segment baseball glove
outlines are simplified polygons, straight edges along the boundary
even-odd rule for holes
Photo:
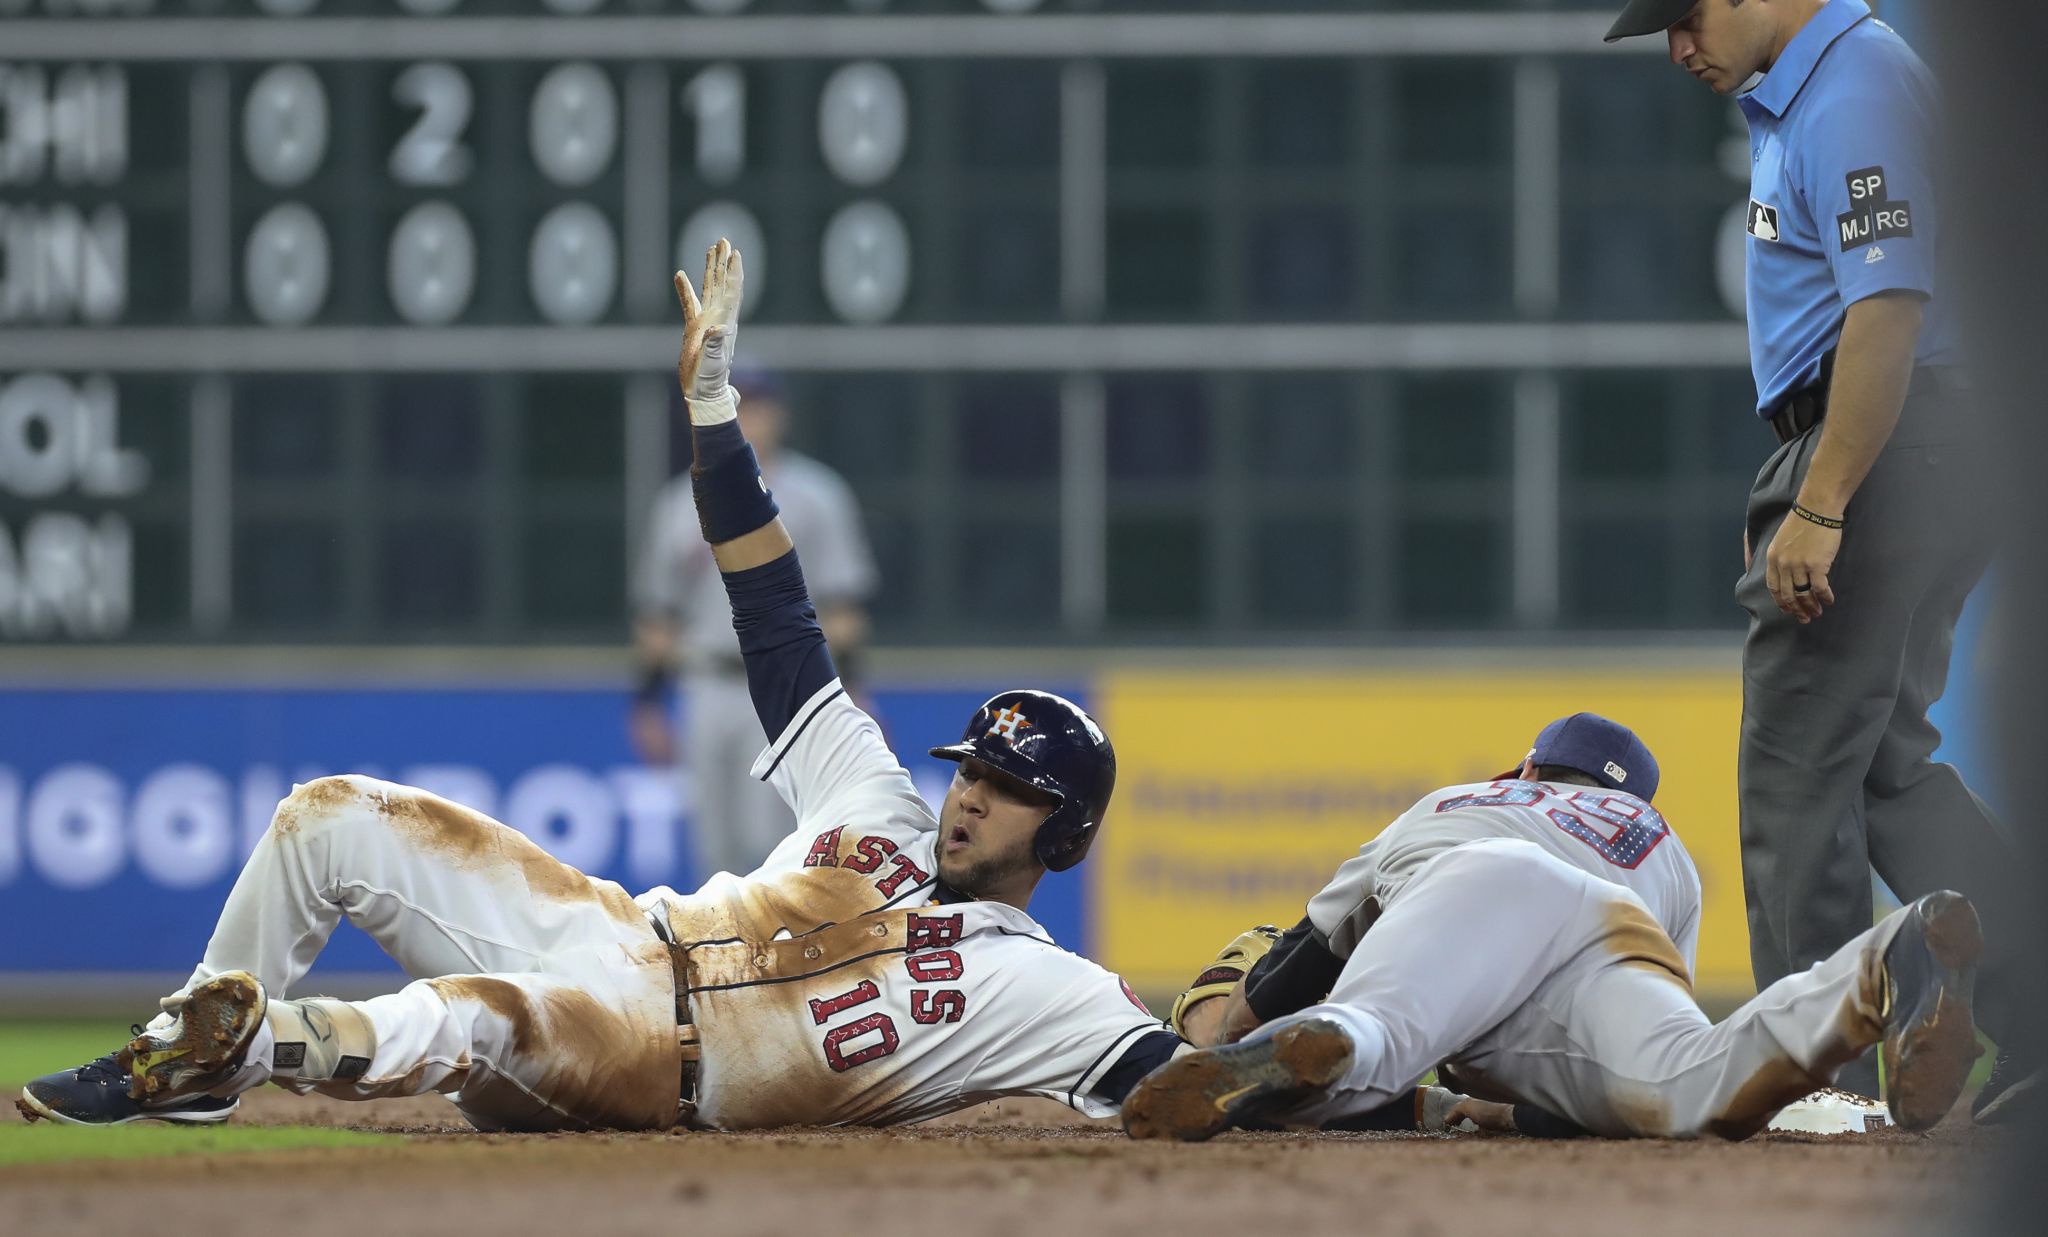
[[[1240,934],[1224,947],[1215,960],[1198,975],[1191,986],[1177,997],[1173,1005],[1169,1021],[1175,1033],[1186,1036],[1183,1020],[1186,1011],[1198,1002],[1213,997],[1228,995],[1259,960],[1267,954],[1281,938],[1281,930],[1272,925],[1259,925]]]

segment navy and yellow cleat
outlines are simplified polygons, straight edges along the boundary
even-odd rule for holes
[[[239,1099],[200,1095],[164,1103],[144,1103],[129,1095],[130,1078],[112,1052],[81,1066],[40,1077],[26,1084],[14,1104],[26,1122],[45,1120],[68,1125],[117,1125],[140,1121],[158,1121],[182,1124],[213,1124],[227,1121],[239,1106]],[[142,1035],[142,1027],[134,1026],[130,1034]]]
[[[1263,1118],[1308,1099],[1332,1086],[1349,1070],[1354,1052],[1350,1038],[1334,1021],[1313,1017],[1256,1040],[1198,1051],[1174,1058],[1142,1080],[1122,1104],[1124,1131],[1134,1139],[1206,1140],[1230,1128],[1267,1124]]]
[[[1936,1125],[1956,1103],[1981,1048],[1977,1040],[1971,1011],[1976,965],[1984,943],[1977,912],[1967,898],[1950,890],[1924,895],[1905,910],[1906,920],[1884,954],[1882,1061],[1887,1082],[1887,1103],[1896,1124],[1911,1131],[1924,1131]]]
[[[268,999],[260,982],[246,971],[226,971],[194,989],[176,1009],[176,1020],[161,1029],[143,1031],[119,1054],[131,1077],[129,1094],[137,1100],[160,1103],[204,1092],[223,1083],[239,1068],[263,1020]]]

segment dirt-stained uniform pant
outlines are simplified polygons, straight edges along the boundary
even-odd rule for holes
[[[1328,1094],[1288,1115],[1290,1121],[1318,1123],[1375,1109],[1405,1094],[1438,1063],[1451,1061],[1461,1086],[1485,1098],[1531,1102],[1606,1137],[1746,1137],[1764,1127],[1779,1108],[1829,1082],[1838,1068],[1880,1037],[1881,957],[1902,919],[1896,915],[1810,970],[1780,981],[1716,1026],[1696,1005],[1675,946],[1633,892],[1572,867],[1527,841],[1503,839],[1461,844],[1430,860],[1396,892],[1346,963],[1327,1002],[1267,1024],[1260,1036],[1307,1018],[1329,1018],[1348,1030],[1354,1049],[1352,1069]]]
[[[1756,552],[1736,594],[1752,618],[1743,657],[1744,703],[1739,762],[1741,844],[1754,976],[1760,988],[1826,957],[1872,924],[1871,867],[1905,902],[1943,887],[1969,895],[1984,921],[1987,946],[1976,1011],[1980,1025],[2001,1041],[2027,1023],[2028,977],[2009,948],[2037,938],[2025,920],[2027,891],[2011,887],[2009,877],[2024,870],[2001,826],[1950,765],[1930,760],[1941,737],[1926,715],[1945,690],[1956,623],[1966,599],[1986,569],[1999,523],[1989,463],[1967,394],[1941,390],[1920,374],[1897,427],[1847,511],[1840,553],[1828,577],[1838,603],[1808,626],[1779,611],[1765,584],[1765,550],[1794,503],[1821,435],[1818,426],[1777,450],[1760,472],[1749,500],[1746,529]],[[1843,1071],[1842,1086],[1876,1095],[1876,1061],[1867,1057]]]
[[[304,1082],[272,1063],[273,1034],[266,1023],[227,1094],[272,1080],[296,1090],[356,1099],[444,1092],[479,1128],[533,1130],[591,1127],[663,1129],[676,1123],[680,1063],[669,952],[626,890],[563,865],[517,831],[424,791],[363,777],[328,777],[298,787],[282,802],[231,891],[203,959],[186,988],[233,968],[253,972],[273,1000],[311,995],[294,991],[342,917],[364,930],[416,980],[396,993],[352,1004],[374,1028],[375,1052],[360,1077],[348,1081]]]

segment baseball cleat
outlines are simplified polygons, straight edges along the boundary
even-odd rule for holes
[[[1787,1105],[1771,1117],[1767,1127],[1770,1131],[1827,1134],[1858,1134],[1882,1131],[1894,1127],[1894,1121],[1883,1101],[1829,1086],[1816,1091]]]
[[[226,1081],[241,1064],[261,1022],[268,1001],[261,983],[246,971],[224,972],[193,990],[178,1007],[176,1020],[164,1028],[141,1033],[120,1053],[131,1077],[129,1094],[137,1100],[159,1103],[201,1093]]]
[[[2030,1064],[2017,1053],[2001,1049],[1995,1059],[1986,1083],[1972,1102],[1971,1111],[1974,1122],[1980,1125],[2003,1124],[2031,1114],[2038,1117],[2043,1069],[2039,1064]]]
[[[1925,1131],[1939,1122],[1955,1104],[1980,1051],[1971,1011],[1976,964],[1984,942],[1975,907],[1961,894],[1946,890],[1922,896],[1906,909],[1906,920],[1884,954],[1882,1059],[1887,1079],[1887,1103],[1895,1123],[1908,1130]]]
[[[1350,1038],[1337,1023],[1314,1017],[1257,1040],[1201,1050],[1172,1059],[1141,1081],[1122,1105],[1124,1130],[1131,1138],[1200,1141],[1298,1103],[1333,1085],[1349,1070],[1354,1053]]]
[[[68,1125],[115,1125],[141,1121],[161,1121],[182,1124],[211,1124],[226,1121],[239,1106],[239,1098],[222,1099],[204,1095],[163,1103],[144,1103],[129,1096],[130,1077],[121,1067],[114,1052],[81,1066],[40,1077],[26,1084],[14,1104],[26,1122],[45,1120]],[[141,1026],[131,1027],[131,1034],[141,1035]]]

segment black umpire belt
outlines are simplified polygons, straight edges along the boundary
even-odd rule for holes
[[[1822,422],[1825,418],[1832,366],[1825,364],[1822,379],[1784,397],[1773,414],[1766,419],[1779,444],[1789,443]],[[1956,391],[1968,389],[1960,368],[1947,366],[1925,366],[1914,369],[1906,395],[1910,398],[1946,391]]]

